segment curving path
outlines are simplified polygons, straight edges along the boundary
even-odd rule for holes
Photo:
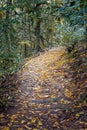
[[[87,121],[86,117],[87,115],[83,116],[82,115],[86,113],[86,109],[83,105],[83,107],[78,104],[76,99],[77,99],[79,93],[79,89],[75,92],[76,88],[75,87],[77,84],[73,80],[73,76],[74,74],[72,70],[70,70],[70,66],[69,66],[67,58],[66,59],[67,54],[64,47],[59,47],[57,48],[53,48],[37,57],[33,58],[30,60],[26,62],[26,63],[18,73],[17,79],[16,82],[16,88],[11,101],[11,105],[5,110],[1,111],[0,118],[0,130],[87,130],[87,126],[86,121]]]

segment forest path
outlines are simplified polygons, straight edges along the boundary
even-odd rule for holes
[[[26,63],[18,73],[17,84],[17,88],[15,92],[14,99],[13,101],[12,99],[12,107],[10,107],[6,110],[0,114],[0,130],[87,130],[86,117],[87,115],[83,116],[86,112],[85,108],[83,109],[84,106],[80,106],[82,105],[77,102],[77,98],[78,96],[80,91],[78,87],[77,82],[74,81],[74,75],[73,70],[70,70],[70,67],[68,63],[67,54],[64,47],[59,47],[57,48],[53,48],[37,57],[33,58],[30,60],[26,62]]]

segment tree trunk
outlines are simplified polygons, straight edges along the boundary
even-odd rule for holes
[[[10,18],[10,15],[9,17],[10,13],[10,7],[12,4],[12,0],[7,0],[7,4],[6,2],[7,6],[6,5],[7,8],[6,13],[5,26],[5,32],[4,30],[5,34],[6,44],[9,51],[10,47],[10,43],[9,34],[10,20],[9,22]]]
[[[28,24],[29,30],[28,28],[29,38],[30,45],[29,48],[29,54],[33,53],[32,52],[32,35],[31,28],[32,30],[31,22],[32,22],[30,17],[29,19],[29,13],[28,15]]]
[[[36,37],[36,46],[35,44],[36,48],[34,48],[38,51],[37,52],[41,51],[40,44],[40,20],[38,20],[35,30],[37,31],[35,31]]]
[[[83,9],[83,17],[85,30],[85,39],[87,43],[87,0],[80,0],[80,8]]]
[[[87,43],[87,2],[85,0],[84,5],[84,18],[85,16],[84,20],[85,32],[85,38]]]

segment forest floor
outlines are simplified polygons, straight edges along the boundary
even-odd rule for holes
[[[3,99],[3,104],[0,110],[0,130],[87,130],[87,76],[86,69],[87,71],[86,62],[86,56],[87,52],[86,48],[86,44],[85,43],[79,45],[78,49],[77,51],[77,46],[71,54],[67,53],[64,47],[61,47],[53,48],[48,51],[43,53],[39,56],[32,58],[31,59],[26,61],[26,62],[18,73],[14,76],[8,77],[9,82],[5,81],[3,84],[3,88],[4,89],[0,88],[0,99]]]

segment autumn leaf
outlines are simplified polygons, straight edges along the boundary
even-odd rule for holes
[[[78,113],[77,112],[76,117],[79,117],[81,115]]]
[[[35,118],[34,117],[31,121],[31,123],[35,123],[37,119]]]
[[[25,122],[25,120],[22,120],[21,123],[24,124]]]
[[[56,121],[54,124],[56,126],[60,124]]]
[[[4,127],[4,129],[2,130],[10,130],[10,128],[8,127]]]
[[[0,118],[3,118],[4,116],[4,114],[2,112],[0,115]]]
[[[23,128],[18,128],[18,130],[23,130]]]
[[[39,120],[37,126],[42,126],[43,124],[42,125],[42,121]]]

